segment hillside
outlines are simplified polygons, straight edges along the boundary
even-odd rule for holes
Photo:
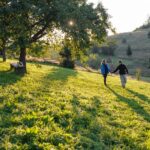
[[[142,74],[145,76],[149,76],[150,78],[150,68],[148,68],[150,65],[149,58],[150,60],[150,38],[148,38],[148,35],[147,35],[150,30],[150,28],[144,29],[140,29],[140,28],[135,31],[127,33],[123,33],[114,35],[115,36],[111,36],[108,38],[115,40],[117,44],[117,48],[115,52],[115,56],[124,60],[128,65],[131,73],[134,74],[136,69],[139,68],[142,70]],[[131,56],[127,56],[126,54],[126,50],[128,46],[129,45],[130,45],[132,50],[133,55]]]
[[[28,72],[26,75],[22,76],[9,71],[9,62],[6,63],[0,63],[0,149],[16,150],[19,149],[26,150],[30,149],[47,150],[58,150],[56,149],[65,150],[83,149],[88,150],[111,150],[115,149],[128,150],[143,150],[150,149],[150,84],[145,82],[129,79],[126,90],[121,88],[119,78],[118,76],[108,76],[108,88],[103,86],[103,80],[100,74],[71,70],[44,64],[28,63]]]

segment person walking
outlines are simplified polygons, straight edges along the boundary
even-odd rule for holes
[[[108,64],[107,64],[105,59],[103,59],[101,63],[100,69],[102,76],[103,74],[104,81],[104,85],[107,86],[106,80],[107,78],[107,76],[110,71]]]
[[[111,73],[113,73],[117,72],[119,69],[120,78],[122,87],[125,88],[127,81],[126,73],[127,74],[128,74],[128,70],[126,66],[126,65],[123,64],[121,60],[119,60],[119,64],[116,69]]]

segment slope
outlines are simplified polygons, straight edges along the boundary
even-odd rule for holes
[[[142,70],[142,74],[145,76],[150,76],[150,40],[148,37],[148,34],[150,30],[150,28],[146,29],[139,29],[135,31],[127,33],[123,33],[114,35],[115,36],[111,36],[108,38],[115,40],[117,44],[117,48],[115,52],[115,56],[124,60],[128,65],[132,74],[135,74],[135,70],[138,68],[140,68]],[[128,45],[132,46],[131,47],[132,52],[132,56],[127,56],[126,53]]]
[[[87,149],[97,150],[126,149],[142,150],[150,149],[150,97],[149,93],[150,89],[150,84],[145,82],[140,82],[130,79],[128,81],[127,89],[121,89],[118,76],[109,76],[108,81],[109,87],[107,88],[103,86],[103,80],[100,74],[71,70],[49,65],[32,63],[28,64],[28,72],[25,76],[17,75],[14,73],[9,71],[9,62],[6,63],[0,63],[0,149],[42,149],[47,150],[54,149]]]

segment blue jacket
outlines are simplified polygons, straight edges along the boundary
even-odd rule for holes
[[[110,69],[108,65],[106,64],[104,65],[103,63],[100,68],[101,74],[104,74],[102,75],[107,74],[110,72]],[[106,65],[106,69],[105,67]]]

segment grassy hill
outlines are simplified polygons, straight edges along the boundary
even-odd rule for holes
[[[150,57],[150,38],[148,38],[148,35],[147,35],[150,30],[150,28],[144,29],[140,29],[140,28],[135,31],[127,33],[123,33],[114,35],[115,36],[110,36],[110,40],[111,39],[115,40],[117,44],[117,48],[115,52],[115,56],[122,59],[126,62],[129,67],[131,73],[134,74],[136,69],[139,68],[142,70],[142,74],[145,76],[149,76],[150,78],[150,68],[148,68],[150,65],[149,61]],[[130,45],[132,50],[133,55],[132,56],[128,56],[127,57],[126,52],[128,45]]]
[[[36,150],[53,150],[57,149],[64,150],[82,149],[89,150],[134,150],[145,150],[150,149],[150,97],[149,93],[150,89],[150,84],[145,82],[129,79],[126,90],[121,88],[119,78],[118,76],[108,76],[108,87],[103,87],[103,80],[100,74],[71,70],[53,66],[36,64],[32,63],[28,64],[28,72],[26,75],[22,76],[9,71],[9,62],[6,63],[0,63],[0,149],[15,150],[25,150],[29,149]]]

